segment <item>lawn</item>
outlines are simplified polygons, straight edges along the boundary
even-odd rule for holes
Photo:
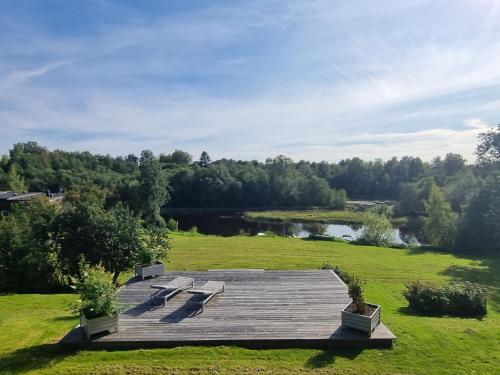
[[[363,212],[351,210],[339,210],[317,209],[305,209],[303,210],[279,210],[257,211],[246,211],[244,214],[245,217],[251,219],[278,221],[316,222],[329,223],[337,222],[348,223],[361,223]]]
[[[500,259],[473,259],[440,253],[356,246],[345,243],[304,240],[278,237],[220,237],[191,234],[173,234],[169,268],[177,270],[202,270],[218,268],[317,269],[326,261],[338,265],[362,277],[366,282],[365,287],[368,301],[382,304],[382,319],[399,338],[392,349],[349,350],[251,350],[234,347],[187,347],[170,349],[116,351],[64,351],[54,345],[78,320],[72,317],[68,307],[75,296],[67,294],[51,295],[0,295],[0,373],[92,374],[127,373],[133,374],[188,373],[198,374],[271,373],[302,374],[306,373],[325,374],[497,374],[500,356]],[[401,291],[406,281],[420,279],[441,283],[452,280],[470,280],[480,282],[488,287],[491,295],[488,315],[482,319],[417,316],[408,311]]]

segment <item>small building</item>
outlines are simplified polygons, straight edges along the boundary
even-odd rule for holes
[[[12,205],[16,203],[21,204],[28,202],[35,197],[40,196],[46,196],[50,202],[58,202],[62,201],[63,197],[63,193],[38,192],[22,192],[4,191],[0,191],[0,212],[7,212],[11,210]]]

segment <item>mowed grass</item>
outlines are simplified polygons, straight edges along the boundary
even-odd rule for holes
[[[303,210],[280,210],[258,211],[248,211],[244,213],[244,216],[250,219],[280,221],[316,222],[329,223],[337,222],[350,223],[362,223],[362,218],[363,212],[359,211],[347,210],[310,209],[309,209]]]
[[[440,253],[356,246],[345,243],[314,241],[277,237],[220,237],[191,234],[173,234],[173,247],[168,268],[178,270],[204,270],[216,268],[317,269],[325,262],[330,262],[358,275],[366,281],[365,288],[368,301],[382,304],[382,319],[399,338],[392,349],[338,350],[312,350],[298,349],[276,350],[252,350],[233,347],[186,347],[170,349],[116,351],[65,351],[54,345],[78,321],[67,309],[75,295],[0,295],[0,373],[93,374],[129,373],[134,374],[267,374],[469,374],[497,374],[500,361],[500,259],[471,259]],[[482,319],[416,316],[408,310],[401,292],[406,281],[421,279],[438,283],[468,280],[480,282],[487,287],[491,295],[488,315]]]

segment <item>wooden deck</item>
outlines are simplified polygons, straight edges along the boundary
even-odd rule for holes
[[[131,279],[121,290],[120,299],[125,308],[120,316],[119,332],[93,338],[87,343],[82,329],[77,327],[61,340],[62,344],[90,347],[112,348],[147,347],[169,347],[183,345],[238,345],[248,347],[330,347],[337,346],[390,347],[395,337],[389,329],[381,323],[370,337],[363,333],[340,327],[340,311],[350,302],[345,285],[332,271],[322,270],[296,271],[230,270],[214,270],[206,272],[170,272],[159,278],[143,280]],[[209,280],[225,281],[225,291],[212,299],[201,314],[196,303],[198,296],[182,292],[167,302],[166,306],[153,305],[149,300],[149,295],[154,291],[149,285],[170,281],[177,276],[193,277],[196,288]]]

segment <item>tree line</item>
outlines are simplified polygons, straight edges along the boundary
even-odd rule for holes
[[[88,152],[50,151],[34,142],[16,144],[0,161],[0,189],[65,191],[66,202],[92,202],[109,209],[121,203],[133,212],[154,225],[165,225],[160,210],[162,206],[179,207],[217,207],[224,208],[277,207],[343,207],[347,198],[392,199],[399,201],[393,212],[393,216],[422,219],[428,242],[438,247],[478,251],[494,251],[500,248],[499,208],[500,128],[481,133],[476,151],[477,163],[469,163],[459,154],[448,153],[444,158],[437,157],[430,162],[423,162],[420,158],[408,156],[400,159],[365,161],[358,158],[346,159],[337,163],[300,161],[296,162],[283,155],[267,159],[263,162],[226,159],[213,161],[205,151],[196,162],[186,151],[176,150],[169,154],[155,155],[146,149],[140,156],[132,155],[114,157],[107,155],[94,155]]]

